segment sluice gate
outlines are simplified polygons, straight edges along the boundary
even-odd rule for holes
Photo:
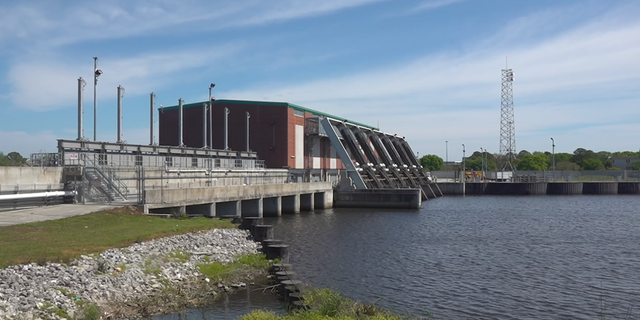
[[[368,190],[365,198],[369,198],[378,190],[382,193],[388,194],[390,190],[399,190],[403,189],[419,191],[417,196],[423,200],[443,195],[436,183],[432,182],[430,177],[422,168],[409,145],[404,138],[389,134],[343,121],[322,117],[319,121],[336,151],[346,168],[347,175],[350,181],[350,189],[342,192],[352,192],[356,190]],[[419,201],[412,203],[419,205]]]

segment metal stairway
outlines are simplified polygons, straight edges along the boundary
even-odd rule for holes
[[[120,180],[112,169],[107,166],[103,166],[97,165],[94,161],[87,159],[84,171],[83,180],[88,188],[84,195],[88,200],[98,202],[106,202],[110,203],[116,201],[126,201],[129,194],[129,191],[126,185]]]

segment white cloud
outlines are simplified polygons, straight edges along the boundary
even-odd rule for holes
[[[416,150],[425,149],[435,141],[425,137],[437,136],[439,141],[461,139],[475,140],[491,150],[490,143],[498,147],[500,106],[500,69],[504,67],[504,54],[506,46],[493,46],[486,42],[464,53],[441,53],[386,67],[291,85],[278,83],[259,88],[225,92],[227,98],[287,101],[373,125],[379,122],[384,131],[406,135]],[[578,147],[597,148],[603,143],[586,140],[580,128],[614,126],[622,119],[640,121],[637,89],[640,85],[640,22],[634,19],[610,19],[607,14],[600,19],[532,43],[514,43],[509,47],[510,67],[517,73],[514,85],[517,145],[519,149],[544,150],[549,133],[558,130],[573,138],[564,140],[573,144],[564,151],[570,152]],[[539,17],[529,20],[532,28],[548,20]],[[621,143],[625,143],[625,134],[612,135]]]
[[[450,5],[461,2],[465,1],[467,0],[428,0],[430,1],[425,1],[420,4],[412,10],[413,12],[420,11],[431,10]]]
[[[259,25],[321,15],[385,0],[343,0],[309,1],[304,0],[246,1],[203,1],[195,0],[183,1],[167,0],[161,1],[141,0],[137,1],[75,2],[71,5],[61,5],[57,2],[41,1],[0,5],[0,41],[19,40],[25,43],[43,43],[47,46],[69,44],[89,40],[126,38],[131,36],[152,34],[160,31],[169,32],[180,32],[180,27],[197,23],[200,30],[217,29],[240,26]]]
[[[123,85],[129,94],[141,94],[156,90],[174,81],[175,75],[200,67],[215,65],[220,60],[233,55],[242,45],[217,45],[213,51],[209,48],[189,48],[185,50],[156,53],[145,53],[129,58],[122,58],[105,62],[98,60],[98,67],[106,72],[99,78],[99,98],[113,96],[113,92],[118,85]],[[10,95],[11,102],[14,106],[35,111],[43,111],[74,106],[77,100],[77,78],[83,74],[87,85],[85,89],[85,103],[92,93],[93,77],[91,73],[87,74],[87,67],[78,65],[76,61],[68,62],[52,59],[44,61],[26,61],[18,63],[11,67],[7,80],[12,88]]]
[[[31,153],[42,152],[57,152],[57,138],[55,134],[49,131],[39,132],[9,131],[0,131],[0,150],[6,154],[15,151],[20,153],[23,157],[28,158]]]

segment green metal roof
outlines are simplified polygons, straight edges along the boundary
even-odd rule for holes
[[[285,102],[258,101],[240,100],[228,100],[222,99],[220,100],[214,100],[214,104],[219,103],[242,104],[248,104],[270,106],[284,106],[292,108],[292,109],[307,112],[317,116],[320,116],[329,118],[350,123],[375,130],[379,130],[379,128],[353,121],[347,119],[322,112],[300,106],[298,105]],[[187,104],[183,104],[183,108],[195,107],[199,107],[208,102],[206,100],[201,102],[191,103]],[[174,110],[180,107],[177,105],[162,108],[158,108],[158,110],[164,109],[165,110]]]

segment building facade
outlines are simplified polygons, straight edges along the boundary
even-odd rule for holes
[[[213,122],[209,122],[209,115],[204,113],[206,101],[183,105],[183,145],[196,148],[208,146],[214,149],[249,150],[256,152],[267,168],[285,168],[290,170],[298,180],[332,180],[344,166],[323,130],[318,121],[323,117],[354,123],[361,126],[377,130],[377,128],[358,123],[286,102],[274,102],[231,100],[215,100],[212,109]],[[179,105],[159,109],[159,145],[180,146]],[[206,118],[207,133],[203,135],[205,125],[202,117]]]

